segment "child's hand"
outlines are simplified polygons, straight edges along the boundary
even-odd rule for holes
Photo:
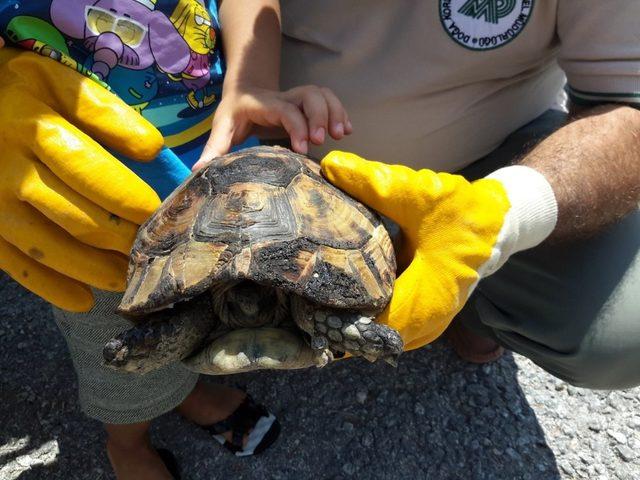
[[[256,88],[246,89],[227,90],[215,113],[210,137],[198,162],[194,165],[193,170],[201,168],[211,159],[226,154],[232,146],[242,143],[250,134],[272,137],[276,134],[289,134],[293,151],[303,154],[308,152],[308,142],[318,145],[323,143],[327,133],[337,141],[351,133],[352,127],[345,109],[340,101],[330,89],[313,86],[301,86],[282,92]]]

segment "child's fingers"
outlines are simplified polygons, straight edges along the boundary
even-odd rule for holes
[[[320,89],[328,106],[329,114],[329,133],[334,139],[338,140],[351,133],[352,129],[347,113],[341,102],[331,90],[324,87]]]
[[[271,109],[272,114],[278,118],[272,118],[270,123],[275,126],[281,124],[288,134],[290,138],[292,149],[298,153],[305,154],[308,152],[308,145],[309,133],[306,118],[300,109],[293,104],[286,101],[278,101]]]
[[[327,102],[324,96],[317,87],[306,87],[302,93],[302,107],[307,120],[309,133],[309,137],[312,143],[319,145],[324,142],[326,133],[328,128],[329,110]]]
[[[192,170],[195,171],[205,166],[210,160],[228,153],[233,145],[234,135],[234,120],[226,116],[220,119],[216,115],[213,122],[209,138],[198,161],[193,165]]]
[[[345,135],[350,135],[353,133],[353,129],[352,124],[349,117],[348,113],[345,109],[345,127],[344,129]]]

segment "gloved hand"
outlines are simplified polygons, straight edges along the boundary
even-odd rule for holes
[[[96,83],[61,64],[33,53],[3,47],[0,56],[0,268],[28,289],[61,308],[73,311],[87,311],[93,306],[93,297],[89,286],[111,291],[124,291],[128,254],[139,225],[159,206],[159,199],[152,189],[105,150],[101,144],[133,159],[148,161],[155,157],[164,142],[160,133],[137,113],[114,95]]]
[[[494,272],[515,252],[533,247],[543,241],[554,229],[557,217],[557,206],[551,186],[541,174],[528,167],[516,166],[503,168],[486,178],[471,183],[461,176],[371,162],[349,153],[331,152],[322,161],[322,170],[327,179],[353,196],[396,222],[403,232],[404,245],[399,257],[399,265],[406,267],[396,281],[392,302],[377,320],[399,331],[408,350],[420,347],[436,339],[446,328],[465,303],[480,279]]]

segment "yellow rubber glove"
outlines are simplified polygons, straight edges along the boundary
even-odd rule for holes
[[[391,303],[377,320],[399,331],[405,343],[405,350],[414,349],[433,341],[441,334],[464,305],[480,278],[494,272],[514,252],[537,245],[552,232],[557,216],[557,207],[551,187],[541,174],[527,167],[507,167],[496,172],[495,178],[486,178],[471,183],[461,176],[371,162],[349,153],[331,152],[322,161],[322,170],[327,179],[353,196],[396,222],[403,232],[403,250],[399,256],[399,264],[407,267],[397,279]]]
[[[89,286],[111,291],[124,291],[128,253],[139,226],[161,203],[152,189],[101,146],[109,147],[130,158],[145,161],[153,160],[164,141],[159,132],[131,108],[101,86],[60,63],[33,53],[3,47],[0,51],[0,194],[0,268],[25,287],[55,305],[71,311],[87,311],[93,306],[93,297]]]

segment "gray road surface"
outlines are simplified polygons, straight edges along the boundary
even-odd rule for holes
[[[546,374],[522,357],[509,354],[493,365],[478,367],[462,363],[444,344],[403,355],[399,369],[355,360],[341,362],[324,369],[297,372],[244,374],[222,380],[246,388],[280,417],[284,432],[278,444],[261,457],[239,460],[225,452],[204,433],[170,413],[156,421],[153,441],[174,451],[183,465],[183,477],[191,480],[332,479],[575,479],[640,479],[640,389],[610,393],[576,389]],[[65,479],[99,480],[113,478],[103,449],[104,435],[98,423],[84,417],[78,409],[74,373],[62,339],[45,304],[0,275],[0,480]]]

